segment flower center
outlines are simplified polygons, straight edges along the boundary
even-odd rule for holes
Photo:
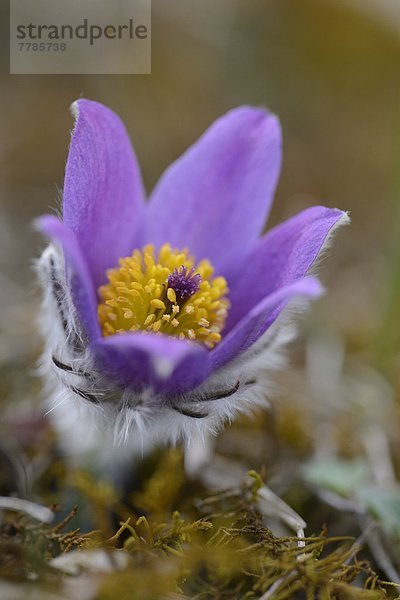
[[[202,343],[211,348],[221,340],[221,332],[224,326],[229,306],[227,282],[224,277],[212,277],[214,270],[209,260],[202,260],[196,266],[187,249],[181,250],[172,249],[169,244],[164,244],[156,256],[153,245],[146,246],[141,250],[135,250],[131,256],[119,259],[119,266],[107,271],[108,283],[99,288],[100,302],[98,308],[98,315],[104,337],[129,331],[146,331],[176,336],[182,339],[188,338]]]

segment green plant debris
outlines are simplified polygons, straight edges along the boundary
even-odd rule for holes
[[[183,474],[182,457],[176,449],[164,453],[152,474],[128,501],[122,500],[109,484],[93,480],[89,473],[71,472],[67,478],[79,493],[83,504],[90,507],[96,529],[86,533],[76,526],[80,508],[76,506],[55,525],[37,523],[29,516],[13,512],[6,513],[1,527],[0,544],[0,598],[3,584],[28,585],[30,590],[57,590],[60,598],[73,598],[71,583],[74,579],[82,586],[88,585],[87,597],[96,600],[130,600],[194,598],[200,600],[217,598],[272,599],[375,600],[394,597],[394,587],[385,583],[362,555],[362,548],[354,539],[347,537],[331,537],[325,529],[319,535],[306,538],[302,546],[295,536],[279,536],[273,533],[257,509],[257,495],[264,483],[259,474],[253,470],[248,480],[236,489],[212,494],[195,481],[188,484]],[[80,567],[73,575],[61,566],[69,554]],[[59,488],[60,498],[66,493],[66,488]]]
[[[311,461],[304,467],[303,472],[305,479],[311,483],[333,491],[344,496],[350,496],[359,486],[364,485],[368,480],[368,467],[365,461],[360,459],[350,460],[341,460],[332,458],[328,460],[315,460]]]

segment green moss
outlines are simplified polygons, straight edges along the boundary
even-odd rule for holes
[[[64,555],[74,549],[89,552],[105,550],[110,558],[110,573],[94,572],[91,576],[96,578],[96,592],[92,597],[98,600],[141,600],[171,597],[203,599],[224,598],[243,598],[247,600],[258,598],[269,591],[274,600],[305,598],[326,600],[387,599],[389,586],[383,583],[368,562],[357,559],[359,550],[351,538],[329,537],[326,531],[305,540],[305,546],[301,548],[296,537],[278,537],[265,525],[263,517],[257,510],[257,494],[263,483],[258,473],[251,471],[249,481],[237,489],[211,495],[199,487],[193,487],[189,503],[180,453],[175,450],[163,455],[157,468],[132,498],[137,509],[122,501],[110,485],[92,479],[88,473],[70,473],[69,478],[81,494],[83,503],[90,506],[98,526],[95,532],[83,533],[73,525],[80,507],[75,508],[55,526],[35,523],[25,515],[9,513],[1,529],[1,578],[21,582],[36,578],[35,586],[41,589],[62,589],[72,577],[52,568],[50,562],[53,557]],[[122,549],[129,560],[121,570],[113,568],[113,555]],[[113,525],[118,514],[122,517],[119,526]]]

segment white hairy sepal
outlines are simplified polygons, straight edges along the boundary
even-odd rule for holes
[[[259,406],[265,406],[274,388],[267,373],[285,366],[282,348],[295,336],[289,317],[298,306],[292,303],[251,349],[215,372],[200,386],[191,392],[167,398],[155,393],[149,388],[140,393],[120,388],[96,370],[77,316],[66,280],[63,252],[57,247],[50,244],[37,262],[37,269],[43,289],[43,300],[40,323],[45,343],[45,348],[41,360],[41,372],[45,380],[45,391],[49,406],[48,414],[60,434],[61,442],[66,453],[77,458],[85,455],[86,462],[92,455],[95,465],[106,465],[108,461],[116,462],[111,448],[118,447],[121,461],[131,456],[133,452],[142,454],[156,445],[184,443],[190,445],[191,440],[198,440],[217,433],[227,421],[231,421],[240,413],[249,413]],[[226,397],[210,399],[222,395]]]

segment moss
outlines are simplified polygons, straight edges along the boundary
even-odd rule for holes
[[[137,508],[122,500],[109,484],[96,481],[87,473],[77,472],[69,474],[69,479],[80,492],[83,504],[90,506],[97,525],[97,529],[84,534],[74,525],[80,508],[75,506],[57,525],[37,524],[25,515],[8,513],[1,530],[0,578],[21,582],[36,579],[35,585],[43,589],[62,590],[72,577],[52,568],[50,559],[67,554],[74,549],[90,551],[105,550],[110,558],[111,572],[95,572],[96,584],[92,597],[98,600],[119,599],[195,598],[199,600],[217,598],[259,598],[269,591],[274,600],[294,599],[349,600],[357,599],[378,600],[390,597],[390,585],[385,584],[367,561],[358,559],[359,549],[351,538],[330,537],[326,531],[306,539],[304,548],[300,546],[296,537],[279,537],[265,525],[263,516],[257,510],[257,494],[263,483],[259,474],[253,471],[248,481],[237,489],[214,494],[194,487],[188,503],[180,453],[174,449],[162,456],[157,468],[131,499]],[[129,559],[121,571],[113,567],[113,554],[122,550]],[[116,514],[121,519],[118,526],[114,525]]]

